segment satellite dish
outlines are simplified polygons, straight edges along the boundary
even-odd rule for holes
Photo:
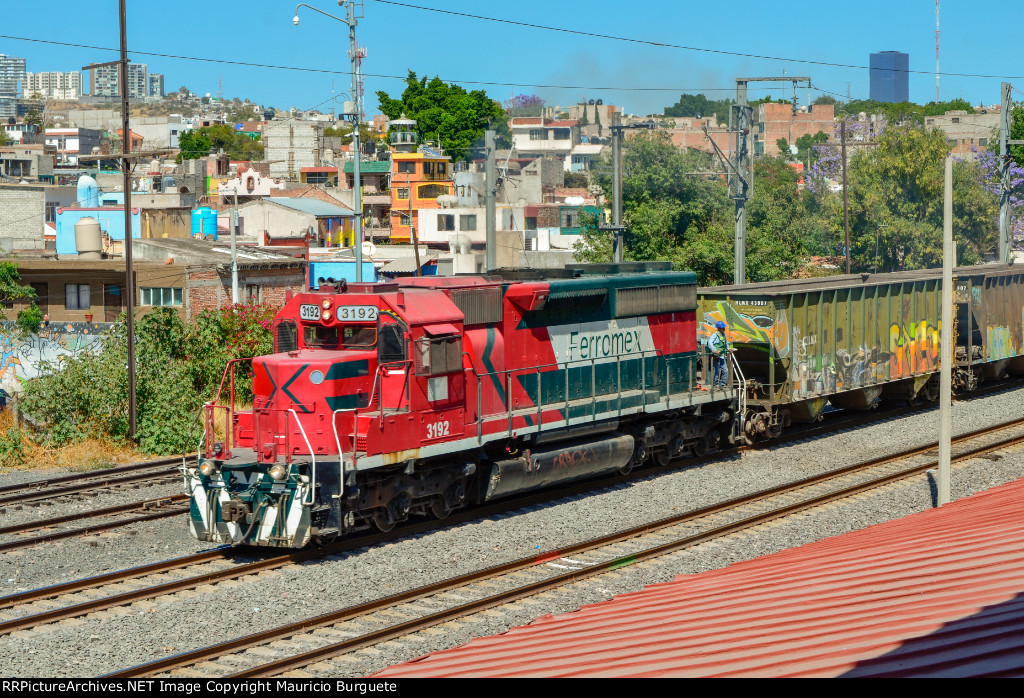
[[[789,147],[791,154],[795,156],[796,155],[798,154],[798,147],[794,144],[790,144]]]
[[[362,244],[362,254],[365,256],[371,256],[375,253],[377,248],[373,242],[369,241],[364,241]]]

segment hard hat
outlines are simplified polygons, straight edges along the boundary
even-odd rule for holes
[[[726,324],[722,321],[717,321],[715,325],[716,329],[724,329],[726,328]]]

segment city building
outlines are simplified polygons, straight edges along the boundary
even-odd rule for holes
[[[119,83],[119,65],[107,65],[90,68],[90,96],[114,98],[120,96]],[[133,99],[141,99],[148,95],[147,64],[135,63],[129,63],[127,80],[128,86],[128,98]]]
[[[140,316],[158,307],[172,307],[185,319],[195,318],[203,312],[229,306],[232,302],[231,254],[228,244],[186,239],[135,239],[132,247],[135,282],[134,296]],[[31,285],[37,294],[36,304],[52,323],[109,323],[117,321],[123,309],[124,260],[118,257],[96,260],[30,259],[15,259],[22,283]],[[264,303],[279,307],[284,305],[288,293],[306,289],[306,261],[249,247],[238,253],[239,301],[246,303]],[[28,305],[27,301],[15,300],[9,313],[13,317]]]
[[[38,94],[45,98],[61,100],[78,100],[82,95],[82,77],[80,72],[74,71],[70,72],[53,72],[25,73],[25,85],[23,91],[24,95],[28,97]]]
[[[564,169],[571,172],[571,161],[569,157],[573,147],[581,143],[579,122],[575,120],[553,120],[542,117],[519,117],[509,119],[509,126],[513,140],[513,146],[519,157],[534,158],[547,155],[558,157],[564,161]]]
[[[418,139],[415,131],[416,121],[404,117],[391,122],[394,131],[391,136],[392,151],[391,186],[390,191],[391,205],[391,241],[411,241],[410,223],[414,221],[420,210],[441,208],[440,197],[454,197],[454,185],[451,158],[442,154],[440,149],[417,144]]]
[[[2,127],[8,142],[16,144],[41,141],[41,139],[38,135],[40,130],[38,124],[34,123],[19,122],[13,117],[8,117]]]
[[[238,207],[240,224],[247,235],[256,237],[263,246],[302,247],[326,247],[351,246],[354,240],[354,215],[351,209],[342,207],[340,202],[333,204],[314,198],[298,197],[269,197],[253,200]]]
[[[0,54],[0,117],[17,117],[17,103],[19,98],[23,96],[23,89],[26,72],[26,63],[25,59]]]
[[[870,99],[875,101],[897,103],[909,100],[909,54],[893,51],[884,51],[870,54]]]
[[[264,146],[265,160],[270,163],[270,175],[277,178],[297,179],[303,167],[320,167],[323,153],[324,131],[325,125],[321,122],[314,122],[290,120],[275,120],[266,124],[263,130],[262,139]]]
[[[997,108],[993,111],[986,110],[982,113],[969,112],[961,110],[946,111],[944,115],[925,117],[925,128],[939,128],[945,133],[950,143],[951,153],[961,156],[973,156],[974,152],[984,149],[988,146],[994,130],[998,128],[1001,120],[1001,109]]]
[[[831,141],[834,135],[834,105],[825,104],[806,106],[795,109],[792,104],[763,103],[755,109],[754,154],[774,156],[780,154],[777,141],[784,138],[790,144],[795,144],[800,137],[807,135],[813,136],[820,132],[825,133]]]
[[[546,119],[555,120],[564,115],[566,119],[579,122],[581,136],[588,138],[610,138],[611,134],[610,127],[617,115],[622,116],[624,110],[620,107],[604,103],[601,99],[591,100],[572,105],[565,110],[557,106],[543,108],[542,115]]]
[[[150,73],[148,79],[148,97],[164,98],[165,94],[164,75],[157,73]]]
[[[99,129],[79,128],[46,128],[44,137],[46,145],[53,146],[56,150],[55,166],[75,166],[79,164],[79,156],[92,154],[94,148],[99,149],[103,132]]]
[[[40,181],[49,183],[53,182],[54,147],[41,144],[17,144],[6,146],[0,146],[0,175],[10,180],[19,180]]]

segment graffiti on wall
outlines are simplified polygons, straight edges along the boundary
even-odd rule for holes
[[[11,394],[20,392],[22,382],[37,376],[49,366],[57,366],[67,358],[95,348],[102,339],[100,332],[109,326],[83,323],[50,328],[29,336],[20,336],[11,324],[0,324],[0,388]]]
[[[927,372],[937,371],[939,367],[940,345],[940,326],[931,325],[928,321],[924,320],[902,327],[894,322],[890,327],[890,378],[894,379]]]
[[[733,344],[740,343],[769,344],[773,346],[777,358],[786,358],[790,352],[789,323],[784,309],[780,309],[773,317],[765,313],[775,310],[769,302],[763,301],[765,312],[741,312],[725,301],[717,301],[715,310],[705,313],[698,327],[698,340],[705,343],[710,336],[716,331],[715,326],[718,321],[726,322],[726,339]],[[749,305],[756,307],[756,301]]]

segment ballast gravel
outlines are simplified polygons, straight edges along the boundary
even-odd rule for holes
[[[876,456],[936,440],[939,413],[937,408],[881,423],[726,458],[719,461],[477,521],[359,551],[167,597],[138,602],[132,606],[0,637],[0,675],[7,677],[91,677],[320,614],[478,569],[542,552]],[[319,676],[356,677],[441,649],[457,646],[477,637],[501,632],[548,613],[562,613],[680,575],[713,569],[917,512],[933,506],[934,482],[923,476],[837,505],[832,505],[738,536],[676,553],[652,562],[638,564],[539,598],[539,603],[515,604],[467,623],[446,623],[438,632],[361,651],[341,661],[318,664],[304,671]],[[0,595],[182,556],[210,547],[189,537],[183,516],[126,527],[98,536],[71,539],[0,555]],[[954,433],[961,433],[1024,416],[1024,388],[955,403]],[[1024,476],[1024,449],[1015,449],[996,460],[974,459],[968,467],[954,468],[952,495],[954,499]],[[0,514],[0,527],[10,514]],[[10,482],[0,474],[0,485]]]

